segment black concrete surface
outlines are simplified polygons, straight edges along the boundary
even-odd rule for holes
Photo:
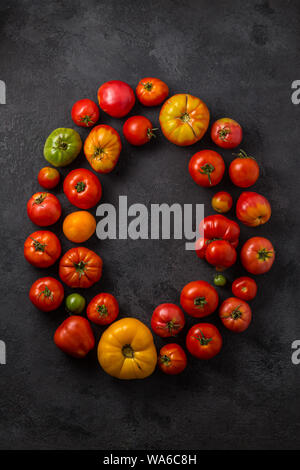
[[[7,85],[7,105],[0,105],[1,213],[1,292],[0,338],[7,344],[7,365],[0,365],[0,449],[287,449],[300,447],[300,367],[291,363],[291,342],[300,338],[298,247],[299,243],[299,127],[300,107],[291,103],[291,82],[300,78],[300,7],[298,1],[150,1],[9,1],[0,3],[0,77]],[[271,220],[260,228],[242,228],[241,242],[258,234],[271,239],[277,251],[277,260],[271,272],[258,278],[259,292],[253,303],[253,323],[246,333],[236,335],[223,328],[216,314],[207,319],[220,327],[224,341],[222,353],[212,361],[200,362],[189,356],[189,366],[181,376],[171,378],[157,371],[145,381],[121,382],[105,374],[98,365],[95,350],[86,360],[72,360],[57,349],[52,340],[55,329],[65,317],[64,308],[48,315],[37,310],[28,301],[28,291],[33,281],[44,273],[27,264],[23,258],[23,241],[35,228],[26,216],[26,202],[39,188],[36,178],[39,170],[44,165],[43,144],[49,133],[57,127],[73,127],[70,115],[72,104],[78,99],[88,97],[95,100],[98,86],[109,79],[122,79],[134,87],[143,76],[158,76],[169,84],[171,93],[186,92],[199,96],[207,103],[213,120],[228,115],[239,121],[245,130],[243,147],[258,159],[263,174],[253,189],[267,196],[274,208]],[[84,292],[88,301],[99,291],[111,291],[120,302],[122,316],[135,316],[149,325],[152,312],[157,304],[167,301],[178,303],[181,288],[192,279],[212,280],[213,268],[198,260],[194,253],[185,251],[183,241],[127,240],[101,241],[94,237],[85,244],[100,254],[104,261],[104,273],[100,284]],[[103,188],[103,201],[117,205],[119,195],[127,195],[129,203],[205,203],[206,214],[211,213],[210,199],[215,190],[199,188],[192,181],[187,170],[188,158],[199,149],[215,148],[208,135],[192,148],[178,148],[160,136],[144,148],[136,149],[125,143],[119,163],[113,173],[100,177]],[[145,114],[157,127],[159,108],[148,109],[136,104],[131,114]],[[63,195],[61,185],[55,192],[63,205],[64,215],[74,210]],[[65,176],[70,168],[89,167],[83,152],[72,166],[60,171]],[[217,189],[230,190],[236,200],[241,191],[232,187],[227,176]],[[124,120],[111,119],[102,112],[101,121],[121,130]],[[64,251],[73,245],[64,238],[59,222],[54,229],[60,236]],[[227,273],[230,280],[246,272],[238,264]],[[218,290],[222,299],[230,295],[230,287]],[[223,151],[227,165],[232,159],[231,151]],[[57,275],[57,266],[44,272]],[[98,339],[103,329],[94,327]],[[80,133],[84,140],[88,132],[81,128]],[[164,343],[156,338],[157,348]],[[189,318],[188,326],[196,322]]]

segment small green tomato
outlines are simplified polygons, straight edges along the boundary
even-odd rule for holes
[[[84,310],[86,303],[85,298],[81,295],[77,293],[74,293],[67,296],[65,302],[66,309],[69,313],[76,314],[80,314]]]
[[[226,277],[222,274],[216,274],[214,278],[214,284],[217,286],[225,286],[227,281]]]

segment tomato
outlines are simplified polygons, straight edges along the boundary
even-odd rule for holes
[[[87,288],[91,286],[96,282],[100,280],[102,273],[102,269],[103,263],[101,258],[94,252],[84,247],[76,247],[67,251],[60,260],[59,267],[59,275],[63,282],[65,282],[69,287],[76,288],[80,287],[83,288]]]
[[[230,297],[225,300],[221,305],[219,311],[219,315],[222,322],[226,328],[235,332],[241,332],[246,330],[251,322],[252,314],[250,306],[244,301],[238,298]]]
[[[214,312],[218,306],[219,298],[218,294],[215,288],[207,282],[199,280],[197,281],[193,281],[184,286],[181,292],[180,303],[184,311],[193,317],[200,318],[208,315]]]
[[[56,310],[61,304],[63,300],[64,296],[64,290],[62,285],[59,281],[52,277],[44,277],[36,280],[31,287],[29,294],[29,297],[32,303],[39,309],[45,312]]]
[[[152,137],[156,137],[154,132],[153,126],[150,120],[143,116],[133,116],[128,118],[124,124],[123,128],[123,132],[126,139],[130,144],[137,146],[141,146],[150,141]]]
[[[175,343],[171,343],[162,347],[159,354],[158,361],[158,365],[160,369],[165,373],[169,375],[175,375],[179,374],[186,368],[187,364],[187,357],[182,347]]]
[[[218,354],[221,349],[222,345],[222,338],[220,334],[218,329],[213,325],[208,323],[198,323],[192,327],[189,331],[187,335],[186,341],[186,345],[189,352],[194,356],[200,359],[206,360],[211,358]]]
[[[102,187],[100,182],[97,176],[89,170],[82,168],[71,171],[67,176],[64,181],[63,188],[64,192],[71,204],[82,209],[89,209],[97,204],[101,198],[102,194]]]
[[[272,243],[268,239],[261,237],[253,237],[246,241],[242,248],[240,255],[242,264],[246,270],[252,274],[262,274],[268,272],[271,268],[275,259],[275,252]]]
[[[232,266],[236,261],[237,257],[237,253],[230,243],[224,240],[217,240],[212,242],[207,245],[205,257],[207,262],[212,265],[216,267],[217,270],[223,270],[228,268]]]
[[[89,320],[99,325],[107,325],[115,321],[118,316],[119,312],[119,306],[117,301],[115,297],[108,293],[100,293],[93,298],[90,302],[87,308],[87,315]]]
[[[71,241],[75,243],[81,243],[87,241],[94,233],[96,229],[96,220],[94,216],[87,211],[77,211],[70,214],[64,219],[63,226],[63,231],[65,236]]]
[[[72,108],[71,115],[73,122],[79,126],[84,127],[92,127],[99,119],[99,109],[95,102],[89,99],[81,99],[74,104]]]
[[[239,123],[234,120],[230,118],[222,118],[214,122],[211,129],[211,137],[214,143],[220,147],[229,149],[236,147],[241,143],[243,135],[242,129]]]
[[[229,175],[232,182],[238,187],[247,188],[253,185],[257,180],[259,176],[260,171],[259,166],[253,156],[248,156],[244,150],[240,149],[239,153],[237,155],[238,158],[235,158],[231,163],[229,167]]]
[[[57,186],[60,180],[60,173],[56,169],[49,167],[43,167],[39,172],[38,177],[38,181],[41,186],[46,189],[51,189]]]
[[[75,130],[67,128],[58,128],[51,133],[48,137],[45,143],[44,148],[44,156],[47,161],[56,167],[63,167],[68,165],[73,162],[80,152],[82,147],[82,142],[79,134]]]
[[[271,215],[271,207],[267,199],[263,196],[257,193],[253,192],[243,192],[240,196],[237,202],[236,207],[236,215],[239,220],[246,225],[253,227],[264,224],[270,219]]]
[[[111,116],[116,118],[120,118],[126,116],[131,110],[135,103],[135,96],[133,91],[131,87],[126,83],[122,81],[116,80],[112,80],[107,82],[100,86],[98,90],[98,99],[100,108],[105,112]]]
[[[222,287],[226,285],[227,281],[226,277],[222,274],[219,273],[214,276],[214,283],[217,287],[218,286]]]
[[[199,232],[203,234],[204,238],[210,242],[216,240],[220,239],[228,241],[235,249],[238,246],[240,231],[239,225],[235,222],[220,214],[216,214],[205,217],[200,223],[199,228]]]
[[[27,212],[28,216],[33,223],[42,227],[51,225],[57,222],[61,215],[61,206],[59,201],[57,197],[50,193],[44,192],[38,192],[33,195],[29,200],[27,204]]]
[[[170,303],[164,303],[156,307],[153,313],[151,320],[151,328],[158,336],[166,338],[167,337],[176,336],[183,328],[185,324],[185,320],[184,315],[182,311],[177,305]]]
[[[148,77],[141,80],[140,81],[136,89],[136,94],[139,101],[145,106],[157,106],[161,104],[167,97],[169,93],[169,89],[165,82],[156,78]]]
[[[84,357],[94,348],[95,344],[94,335],[88,320],[80,316],[74,315],[67,318],[56,330],[54,336],[54,341],[57,347],[67,354],[76,358],[80,358]]]
[[[112,171],[116,165],[122,148],[120,136],[117,131],[110,126],[106,125],[100,125],[93,128],[84,143],[84,152],[87,159],[94,170],[99,173],[108,173]]]
[[[225,164],[223,158],[217,152],[210,150],[203,150],[198,152],[192,156],[189,162],[189,172],[193,180],[199,185],[203,187],[208,187],[217,185],[222,179],[224,174],[225,168]]]
[[[233,201],[232,197],[229,193],[224,191],[220,191],[213,196],[211,203],[214,210],[220,213],[224,213],[228,212],[231,208],[233,204]]]
[[[180,146],[187,146],[195,143],[203,137],[209,125],[209,111],[205,103],[200,99],[188,94],[176,94],[167,100],[162,107],[160,112],[159,119],[162,131],[165,137],[171,142]]]
[[[29,235],[26,240],[24,244],[24,256],[27,261],[35,267],[44,268],[51,266],[55,263],[60,256],[61,252],[61,246],[60,242],[58,238],[53,232],[49,231],[37,231]]]
[[[257,293],[257,286],[256,282],[252,278],[245,276],[244,277],[240,277],[235,280],[232,284],[232,291],[234,296],[240,299],[248,301],[254,299]]]
[[[86,303],[86,302],[85,298],[81,295],[77,293],[73,293],[69,295],[66,297],[65,302],[66,309],[68,313],[77,314],[75,315],[82,313],[85,307]]]
[[[141,379],[147,377],[152,374],[156,366],[157,360],[157,354],[152,335],[148,327],[138,320],[134,318],[124,318],[113,323],[105,330],[100,339],[98,346],[98,359],[101,366],[105,372],[114,377],[121,379]]]

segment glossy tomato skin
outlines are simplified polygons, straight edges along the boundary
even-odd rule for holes
[[[234,120],[230,118],[222,118],[214,122],[211,129],[211,137],[214,143],[220,147],[229,149],[237,147],[241,143],[243,135],[242,129],[239,123]]]
[[[141,80],[140,81],[136,89],[136,94],[139,101],[145,106],[157,106],[161,104],[167,97],[169,93],[169,89],[165,82],[159,79],[151,77],[148,77]]]
[[[216,212],[222,213],[226,213],[232,208],[233,202],[232,196],[229,193],[224,191],[220,191],[215,194],[212,198],[212,199],[211,203],[213,208]]]
[[[36,267],[42,268],[46,268],[51,266],[57,261],[61,254],[61,246],[60,242],[58,238],[53,232],[49,231],[37,231],[29,235],[26,240],[24,244],[24,256],[27,261],[31,264]]]
[[[159,354],[158,359],[158,366],[161,371],[169,375],[175,375],[179,374],[186,368],[187,364],[187,357],[182,347],[175,343],[171,343],[162,347]]]
[[[238,224],[234,221],[220,214],[215,214],[206,217],[200,222],[199,227],[199,232],[203,234],[205,239],[211,241],[215,239],[220,239],[228,241],[235,249],[238,245],[240,232],[240,228]]]
[[[72,315],[65,320],[56,330],[54,336],[54,341],[57,347],[70,356],[77,358],[85,357],[95,346],[95,340],[93,332],[87,319],[78,315]]]
[[[103,263],[101,258],[94,252],[85,247],[75,247],[77,248],[72,248],[66,252],[60,260],[59,267],[59,275],[62,281],[70,287],[75,288],[87,288],[91,286],[96,282],[99,281],[102,275],[102,269]]]
[[[96,229],[96,220],[94,216],[90,212],[86,211],[76,211],[68,214],[64,220],[63,225],[63,230],[64,234],[68,239],[74,243],[82,243],[88,240],[94,233]]]
[[[208,323],[200,323],[193,326],[189,331],[187,335],[186,341],[186,345],[189,352],[194,356],[202,360],[206,360],[210,359],[219,353],[221,349],[222,345],[222,338],[220,334],[218,329],[213,325]]]
[[[232,266],[236,262],[237,256],[236,250],[232,247],[230,243],[224,240],[216,240],[216,241],[209,243],[207,247],[205,257],[207,262],[215,267],[219,271],[226,269]]]
[[[122,146],[120,137],[117,131],[109,125],[98,125],[92,129],[85,141],[84,146],[84,153],[91,166],[96,172],[105,174],[111,172],[117,164]]]
[[[99,109],[95,102],[89,99],[81,99],[74,104],[72,108],[71,115],[73,122],[77,125],[83,127],[91,127],[95,125],[99,119]]]
[[[46,140],[44,147],[44,156],[47,161],[51,164],[56,167],[63,167],[68,165],[73,162],[80,152],[82,147],[82,143],[81,138],[77,131],[67,128],[57,128],[50,134]]]
[[[236,215],[239,220],[243,223],[248,226],[253,227],[264,224],[270,219],[271,215],[271,208],[270,204],[267,199],[263,196],[257,193],[253,192],[243,192],[240,196],[237,202],[236,207]]]
[[[244,276],[234,280],[232,284],[232,292],[234,296],[240,299],[247,301],[254,299],[257,293],[257,285],[254,279],[251,278],[246,276]]]
[[[214,312],[218,306],[219,298],[218,294],[215,288],[207,282],[199,280],[197,281],[193,281],[184,286],[181,292],[180,303],[184,311],[193,317],[200,318],[208,315]]]
[[[98,91],[98,99],[100,108],[105,112],[111,116],[116,118],[120,118],[126,116],[131,110],[135,103],[135,96],[133,91],[131,87],[126,83],[122,81],[116,80],[111,80],[101,85]]]
[[[162,131],[165,137],[171,142],[179,146],[186,146],[194,144],[203,137],[208,127],[210,115],[207,107],[201,99],[188,94],[177,94],[169,98],[163,105],[160,112],[159,119]]]
[[[97,176],[89,170],[82,168],[71,171],[66,177],[63,186],[63,190],[70,203],[77,207],[81,209],[89,209],[94,206],[100,201],[102,194],[102,187],[100,182]]]
[[[87,308],[87,315],[90,321],[96,324],[101,325],[107,325],[115,321],[118,316],[119,312],[119,305],[116,299],[112,294],[108,293],[100,293],[93,298],[90,302]]]
[[[221,320],[225,327],[232,331],[237,332],[242,332],[246,330],[249,326],[251,322],[252,316],[252,312],[250,306],[244,301],[238,298],[230,297],[225,300],[221,305],[219,311],[219,316]]]
[[[38,177],[38,181],[41,186],[46,189],[51,189],[57,186],[60,180],[60,173],[55,168],[49,167],[43,167],[39,172]]]
[[[246,270],[252,274],[258,275],[263,274],[269,271],[274,263],[275,257],[275,251],[273,246],[271,242],[267,239],[263,237],[253,237],[246,241],[242,248],[240,255],[242,264]]]
[[[223,159],[220,154],[212,150],[203,150],[198,152],[192,156],[189,162],[189,172],[192,178],[199,186],[206,187],[211,187],[217,185],[222,179],[224,174],[225,168],[225,164]]]
[[[63,300],[64,296],[64,290],[62,284],[56,279],[52,277],[44,277],[36,280],[31,287],[29,294],[29,297],[32,303],[39,309],[45,312],[56,310],[61,304]]]
[[[151,327],[154,332],[159,336],[165,338],[175,336],[180,333],[183,328],[185,324],[185,319],[184,315],[182,311],[177,305],[170,303],[163,303],[156,307],[153,313],[151,320]]]
[[[38,192],[33,195],[29,200],[27,204],[27,212],[28,216],[33,223],[42,227],[51,225],[57,222],[61,215],[61,206],[59,201],[57,197],[50,193],[44,192]]]
[[[77,293],[73,293],[69,295],[68,295],[65,300],[66,311],[70,314],[78,315],[82,313],[85,307],[86,303],[86,301],[84,297]]]
[[[250,156],[248,156],[246,152],[241,149],[237,156],[231,163],[229,167],[229,175],[232,182],[238,187],[247,188],[253,185],[257,180],[259,176],[260,171],[259,166],[254,158]]]
[[[150,141],[155,135],[153,131],[153,126],[150,120],[143,116],[132,116],[126,120],[123,126],[123,133],[127,141],[131,144],[137,146],[141,146]]]

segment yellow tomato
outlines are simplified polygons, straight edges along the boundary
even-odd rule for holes
[[[162,131],[166,138],[173,143],[180,146],[185,146],[193,144],[200,140],[203,136],[208,128],[210,115],[206,104],[200,99],[188,94],[176,94],[167,100],[164,104],[161,109],[159,118]]]
[[[101,366],[106,373],[120,379],[141,379],[151,375],[156,366],[157,360],[157,354],[152,334],[148,327],[138,320],[134,318],[124,318],[110,325],[101,336],[98,347],[98,359]]]
[[[86,211],[77,211],[70,214],[64,219],[63,226],[63,231],[66,237],[71,241],[76,243],[80,243],[84,242],[90,238],[94,233],[96,229],[96,221],[93,215]]]

